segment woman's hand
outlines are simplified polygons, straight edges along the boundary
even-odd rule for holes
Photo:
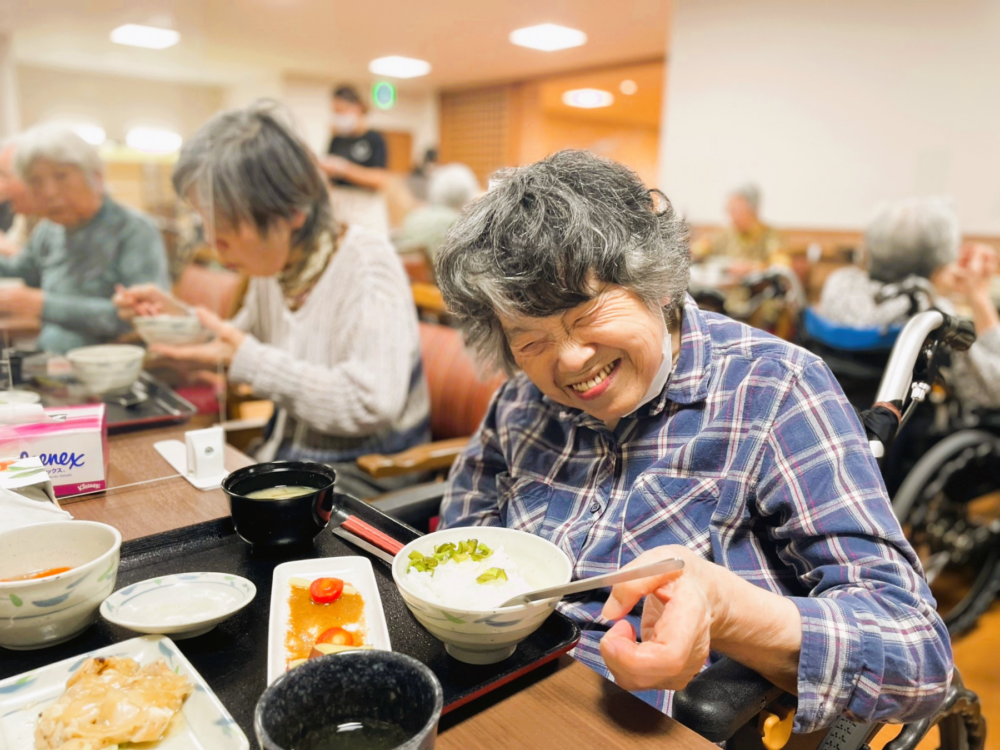
[[[217,315],[203,308],[198,308],[196,312],[203,326],[215,334],[215,339],[203,344],[180,346],[157,344],[150,346],[150,352],[180,363],[211,367],[216,367],[221,363],[223,367],[228,367],[246,336],[244,332],[232,325],[220,319]]]
[[[135,316],[175,315],[186,315],[191,313],[190,308],[178,301],[168,293],[153,284],[143,284],[126,288],[121,285],[117,286],[112,301],[118,310],[118,316],[125,320],[130,320]]]
[[[44,292],[40,289],[24,286],[16,286],[0,290],[0,314],[17,315],[40,319],[44,309]]]
[[[702,558],[683,546],[666,546],[645,552],[626,568],[674,557],[684,559],[684,570],[614,586],[601,615],[613,621],[624,617],[645,596],[641,625],[642,643],[637,643],[633,627],[626,621],[617,622],[603,637],[600,652],[617,683],[629,690],[661,689],[680,690],[704,667],[711,649],[722,653],[757,671],[788,692],[796,692],[802,637],[801,614],[792,600],[752,584],[723,567]]]
[[[601,653],[617,684],[630,691],[653,689],[664,690],[681,690],[705,665],[711,647],[711,630],[716,608],[710,594],[711,587],[701,566],[712,565],[681,546],[666,546],[644,553],[624,568],[647,564],[677,556],[686,562],[683,570],[615,585],[601,615],[610,620],[619,620],[601,639]],[[636,643],[636,633],[629,622],[621,619],[645,596],[641,624],[642,643]]]

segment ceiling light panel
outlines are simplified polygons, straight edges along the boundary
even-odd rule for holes
[[[586,43],[587,35],[582,31],[550,23],[514,30],[509,36],[509,40],[516,45],[543,51],[555,51],[580,46]]]
[[[431,73],[431,65],[427,61],[399,56],[389,56],[372,60],[369,64],[368,69],[374,75],[405,79],[423,76]]]
[[[169,29],[131,24],[126,24],[113,30],[110,35],[111,41],[119,44],[160,50],[176,45],[180,39],[180,34],[176,31]]]
[[[602,90],[590,88],[570,90],[563,93],[562,98],[563,103],[568,106],[587,109],[591,109],[611,106],[614,102],[614,97],[610,92]]]

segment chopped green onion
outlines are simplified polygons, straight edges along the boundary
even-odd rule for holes
[[[410,562],[407,568],[407,572],[412,568],[420,572],[432,572],[438,564],[452,560],[459,563],[471,560],[478,562],[488,558],[493,552],[489,547],[475,539],[468,539],[455,544],[448,541],[434,548],[433,555],[424,555],[414,550],[409,555]],[[495,568],[490,571],[499,571],[499,575],[495,574],[487,580],[496,580],[498,576],[502,576],[501,580],[506,580],[506,575],[501,569]]]
[[[485,572],[476,579],[478,583],[488,583],[494,581],[507,581],[508,579],[505,571],[501,568],[494,567]]]

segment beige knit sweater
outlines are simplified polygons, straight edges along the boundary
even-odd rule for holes
[[[350,459],[364,453],[399,451],[428,439],[429,399],[422,371],[419,334],[411,290],[398,256],[385,237],[352,225],[342,239],[335,255],[300,309],[293,312],[285,304],[281,289],[275,278],[254,278],[234,324],[249,334],[235,354],[229,370],[230,380],[249,384],[257,394],[270,399],[285,413],[280,419],[285,443],[278,457],[331,462]]]

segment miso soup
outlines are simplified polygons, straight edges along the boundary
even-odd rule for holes
[[[317,488],[306,486],[300,486],[290,485],[267,488],[247,493],[246,497],[252,499],[288,499],[298,497],[316,492]]]

